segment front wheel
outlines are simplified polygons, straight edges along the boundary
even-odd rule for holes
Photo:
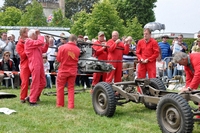
[[[168,94],[164,96],[161,99],[158,104],[156,114],[157,112],[157,120],[160,128],[162,132],[167,133],[191,133],[193,129],[193,125],[194,123],[193,118],[193,114],[189,105],[188,106],[188,102],[181,96],[177,94]]]
[[[93,106],[95,113],[101,116],[113,117],[111,116],[113,116],[116,109],[116,102],[114,92],[110,84],[109,84],[105,82],[101,82],[96,85],[95,85],[92,95],[92,100]]]

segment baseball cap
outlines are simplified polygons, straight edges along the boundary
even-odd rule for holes
[[[162,38],[167,38],[168,40],[169,36],[167,35],[163,35]]]
[[[60,37],[64,40],[68,39],[67,38],[67,36],[63,34],[61,34]]]
[[[98,33],[98,36],[104,35],[104,33],[105,32],[101,31]]]
[[[83,36],[82,35],[78,35],[78,38],[83,38]]]
[[[84,40],[85,39],[87,38],[88,40],[88,36],[84,36]]]
[[[196,38],[198,39],[195,41],[200,42],[200,38]]]

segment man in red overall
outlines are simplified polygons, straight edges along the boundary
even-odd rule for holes
[[[68,109],[73,109],[74,107],[74,89],[75,81],[77,73],[79,56],[80,54],[80,50],[77,46],[76,44],[77,42],[77,38],[75,35],[71,34],[68,40],[69,42],[59,47],[58,53],[57,56],[57,60],[59,63],[58,73],[57,78],[57,97],[56,106],[59,107],[64,107],[64,89],[67,82],[68,90]]]
[[[97,60],[107,60],[107,54],[108,56],[107,50],[108,49],[104,46],[93,45],[92,47],[94,50],[95,51],[93,56],[97,58],[99,59]],[[108,74],[104,73],[106,72],[102,73],[98,72],[100,73],[93,73],[92,90],[93,88],[100,80],[100,79],[102,75],[102,81],[106,81],[106,75]],[[98,34],[98,40],[93,43],[96,44],[106,45],[106,42],[104,38],[105,38],[104,33],[105,32],[100,31]]]
[[[184,93],[182,92],[187,91],[197,90],[200,84],[200,59],[199,61],[200,54],[199,52],[195,53],[193,53],[189,54],[189,57],[186,53],[182,52],[178,52],[176,53],[175,54],[173,58],[173,62],[180,64],[178,65],[183,65],[184,67],[185,72],[186,76],[186,84],[184,88],[183,87],[181,91],[180,92],[180,93]],[[200,115],[198,115],[195,117],[200,118]],[[199,104],[199,111],[200,109],[200,102]]]
[[[141,79],[142,78],[146,78],[146,73],[148,73],[148,78],[156,78],[156,59],[158,56],[160,52],[158,44],[152,37],[151,39],[151,30],[147,28],[148,29],[144,29],[144,39],[139,40],[137,46],[136,50],[136,54],[138,58],[139,63],[137,73],[137,78]]]
[[[44,42],[44,36],[40,36],[40,34],[39,30],[35,30],[31,29],[28,33],[28,37],[25,42],[25,52],[28,58],[28,63],[32,78],[32,81],[30,89],[30,93],[29,98],[26,99],[29,101],[30,105],[37,105],[37,103],[36,103],[42,91],[46,85],[46,80],[44,71],[43,62],[42,53],[46,53],[48,49],[49,43],[49,39],[47,35],[45,38],[46,42]]]
[[[129,50],[129,44],[123,43],[119,38],[119,33],[117,31],[113,31],[112,34],[112,39],[108,40],[107,43],[108,48],[109,46],[108,51],[108,59],[110,62],[108,63],[112,64],[115,69],[116,70],[113,70],[107,74],[106,82],[111,83],[113,80],[114,77],[114,82],[121,82],[122,72],[122,60],[123,54],[128,54]],[[115,61],[117,62],[114,62]]]
[[[21,84],[20,97],[21,103],[25,103],[25,98],[26,98],[28,94],[29,78],[31,74],[28,66],[28,59],[25,53],[24,49],[25,39],[28,38],[28,28],[21,28],[20,31],[20,37],[16,46],[16,50],[20,57],[20,72]]]

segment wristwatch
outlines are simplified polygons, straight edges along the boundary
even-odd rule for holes
[[[188,87],[188,90],[191,91],[192,91],[192,88]]]

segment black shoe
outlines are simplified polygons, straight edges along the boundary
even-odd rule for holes
[[[38,104],[36,103],[30,103],[32,102],[28,103],[31,105],[29,106],[38,106]]]
[[[29,96],[25,98],[25,102],[26,101],[30,103],[29,98],[30,100]]]
[[[41,101],[39,96],[37,99],[37,102],[40,102]]]
[[[22,100],[19,102],[24,103],[26,102],[26,100]]]

